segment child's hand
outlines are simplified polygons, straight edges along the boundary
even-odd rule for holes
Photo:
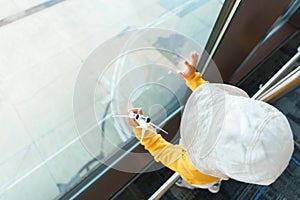
[[[144,114],[142,112],[142,108],[132,108],[128,110],[128,116],[130,112],[133,112],[135,114],[142,114],[140,115]],[[133,127],[139,126],[139,125],[136,121],[135,119],[129,118],[128,119],[128,124],[132,126]]]
[[[196,71],[196,66],[198,59],[198,54],[197,52],[193,52],[191,55],[191,64],[189,61],[185,60],[184,63],[186,67],[186,69],[182,72],[183,71],[178,72],[179,76],[181,76],[183,78],[187,78],[191,75]]]

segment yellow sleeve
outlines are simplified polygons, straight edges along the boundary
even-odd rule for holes
[[[159,134],[154,133],[152,128],[153,131],[146,131],[144,137],[141,142],[145,149],[149,151],[156,161],[161,163],[172,170],[177,172],[187,181],[192,184],[206,184],[214,182],[220,179],[215,177],[201,173],[192,163],[189,158],[186,151],[182,146],[178,145],[174,145],[168,142]],[[141,129],[133,128],[135,134],[137,139],[141,140]],[[153,127],[148,127],[151,128]]]
[[[181,157],[167,167],[174,171],[178,172],[185,180],[191,184],[207,184],[215,182],[219,180],[220,180],[220,178],[208,175],[200,172],[193,164],[188,156],[187,152],[185,151],[184,151]]]
[[[147,130],[144,135],[143,139],[141,141],[141,129],[139,128],[133,128],[135,134],[137,139],[140,140],[141,144],[144,146],[147,151],[149,151],[154,158],[157,162],[160,162],[166,166],[170,165],[172,163],[182,156],[183,151],[184,153],[184,148],[178,145],[174,145],[168,142],[164,139],[163,139],[161,135],[156,133],[154,129],[150,126],[148,126],[152,131]]]
[[[203,84],[208,83],[208,81],[204,80],[202,77],[201,73],[197,72],[194,73],[187,78],[186,77],[186,82],[189,88],[193,91],[198,87]]]

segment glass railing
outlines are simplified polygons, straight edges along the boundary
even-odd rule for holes
[[[0,109],[1,128],[0,139],[0,199],[54,199],[70,189],[100,165],[104,163],[119,150],[127,151],[134,137],[124,119],[113,119],[114,114],[126,114],[126,109],[131,106],[143,107],[145,113],[151,117],[154,123],[159,124],[184,104],[187,91],[184,81],[177,76],[176,71],[182,67],[182,61],[189,57],[190,52],[206,45],[223,4],[221,0],[132,1],[101,1],[97,0],[83,1],[76,0],[62,1],[51,0],[40,6],[33,0],[26,1],[28,5],[19,6],[11,0],[3,0],[0,9],[4,10],[0,26],[0,78],[1,82],[0,89],[1,104]],[[125,43],[118,47],[113,45],[102,55],[123,49],[118,55],[107,61],[110,65],[102,66],[100,61],[98,67],[105,70],[97,77],[93,70],[85,78],[86,84],[91,80],[95,82],[92,100],[86,104],[75,97],[78,81],[83,69],[100,46],[113,38],[120,38],[135,29],[157,30],[138,38],[151,39],[143,48],[131,50],[124,49]],[[94,120],[90,121],[86,113],[92,109]]]

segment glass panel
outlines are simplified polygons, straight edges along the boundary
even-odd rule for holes
[[[0,134],[0,199],[54,199],[78,182],[104,160],[108,158],[134,138],[124,119],[112,118],[117,114],[126,114],[127,107],[132,106],[143,107],[145,114],[150,116],[155,124],[159,124],[183,104],[188,90],[184,82],[177,76],[176,71],[182,68],[183,59],[188,58],[191,51],[206,44],[224,1],[214,0],[188,1],[178,0],[134,1],[130,0],[118,1],[107,1],[93,0],[87,1],[73,0],[69,1],[61,0],[40,1],[32,0],[22,1],[3,0],[0,4],[0,100],[0,119],[1,123]],[[127,33],[138,28],[154,28],[163,28],[163,32],[152,32],[137,38],[145,39],[144,48],[132,51],[127,51],[135,44],[134,42],[121,51],[124,46],[110,45],[100,63],[107,61],[112,65],[103,67],[103,77],[91,70],[84,80],[87,84],[91,80],[96,82],[91,102],[79,101],[83,98],[76,98],[76,92],[82,70],[88,63],[99,46],[111,40],[115,42],[125,37]],[[95,121],[89,121],[88,111],[94,113]],[[120,51],[118,55],[109,60],[110,52]],[[124,95],[130,99],[123,102]],[[78,126],[78,115],[82,124]],[[82,84],[81,93],[86,85]],[[104,139],[112,144],[108,146]]]

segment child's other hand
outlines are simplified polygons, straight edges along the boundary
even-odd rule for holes
[[[191,62],[190,62],[186,60],[185,59],[184,63],[186,67],[187,68],[183,71],[178,72],[179,76],[181,76],[183,78],[187,78],[191,75],[196,71],[196,67],[198,59],[198,54],[197,52],[193,52],[191,55]]]
[[[127,114],[129,115],[130,112],[133,112],[135,114],[142,114],[140,115],[144,114],[142,112],[142,108],[133,108],[129,109]],[[136,121],[135,119],[129,118],[128,119],[128,124],[132,126],[133,127],[139,126],[139,125]]]

